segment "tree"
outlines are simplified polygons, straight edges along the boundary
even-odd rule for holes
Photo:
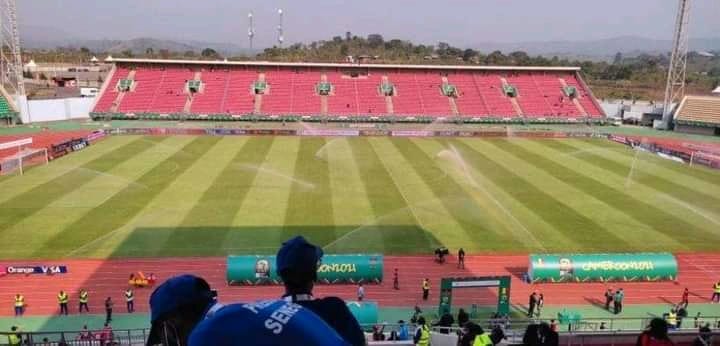
[[[347,44],[342,44],[340,48],[340,54],[343,56],[348,56],[349,54],[349,48]]]
[[[472,49],[465,49],[462,56],[464,61],[468,62],[469,61],[473,58],[477,56],[478,52]]]
[[[134,56],[132,50],[130,49],[126,49],[121,52],[121,55],[128,58],[132,58]]]
[[[188,50],[186,51],[185,51],[183,55],[185,56],[183,57],[195,57],[196,55],[196,53],[192,50]]]
[[[486,64],[491,65],[500,65],[505,63],[506,59],[506,58],[502,53],[501,51],[493,51],[493,52],[489,54],[486,58]]]
[[[517,51],[510,53],[509,56],[512,60],[513,64],[518,65],[528,65],[530,61],[530,57],[529,56],[526,52],[522,51]]]
[[[171,54],[169,50],[167,49],[161,49],[159,52],[159,54],[162,59],[166,59],[170,58]]]
[[[210,48],[206,48],[202,50],[201,55],[202,57],[211,58],[219,58],[219,55],[214,49]]]
[[[371,34],[367,36],[367,41],[370,47],[375,48],[381,46],[384,42],[383,36],[380,34]]]
[[[621,52],[617,52],[614,58],[613,63],[613,64],[617,65],[622,63],[623,57]]]
[[[90,49],[89,49],[86,47],[81,47],[80,50],[81,53],[85,55],[90,55],[91,53]]]

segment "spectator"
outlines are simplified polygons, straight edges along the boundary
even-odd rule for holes
[[[385,341],[384,326],[385,325],[377,325],[373,326],[373,332],[372,337],[373,341]]]
[[[111,297],[107,297],[104,304],[105,306],[106,315],[106,319],[105,323],[110,323],[112,320],[112,314],[114,302],[113,304]]]
[[[133,313],[134,311],[134,294],[133,289],[129,288],[124,292],[124,296],[126,300],[127,313]]]
[[[147,345],[186,345],[191,332],[199,322],[214,315],[223,306],[216,301],[216,294],[204,279],[191,275],[183,275],[169,279],[157,287],[150,296],[151,328]]]
[[[676,329],[677,327],[678,317],[677,312],[675,308],[672,308],[666,319],[667,325],[668,328],[672,329]]]
[[[606,328],[606,324],[605,322],[601,322],[601,323],[599,327],[600,330],[604,330],[608,328]]]
[[[550,329],[555,332],[558,332],[558,325],[555,319],[551,319],[550,322]],[[601,325],[601,327],[604,326],[604,322],[602,322]]]
[[[546,323],[542,323],[540,324],[532,324],[528,326],[523,337],[523,345],[530,346],[557,346],[559,343],[559,338],[558,333],[552,330],[551,326]]]
[[[663,319],[655,318],[651,320],[650,324],[646,330],[641,333],[636,342],[636,346],[669,346],[675,344],[668,338],[668,325]]]
[[[409,332],[408,327],[405,323],[404,320],[399,320],[398,323],[399,324],[398,331],[398,340],[400,341],[409,340]]]
[[[436,324],[435,322],[434,326],[442,327],[440,329],[440,333],[445,334],[449,334],[451,328],[454,322],[454,318],[452,316],[449,311],[443,314],[440,318],[440,319]]]
[[[701,313],[699,312],[698,311],[696,315],[694,318],[694,328],[700,328],[702,325]]]
[[[188,346],[233,346],[237,345],[250,346],[284,345],[348,346],[349,344],[321,318],[310,310],[299,305],[285,300],[263,301],[247,304],[235,304],[224,307],[216,312],[213,316],[203,319],[192,331],[189,337]]]
[[[483,334],[484,332],[483,328],[476,324],[472,322],[468,322],[463,326],[459,336],[458,345],[461,346],[474,346],[475,344],[476,337]]]
[[[17,346],[21,345],[21,335],[19,334],[19,330],[17,326],[12,326],[11,329],[11,333],[8,334],[8,344],[11,346]]]
[[[312,294],[314,284],[317,279],[317,269],[323,255],[322,249],[308,242],[303,237],[299,236],[285,242],[279,250],[276,257],[276,272],[282,279],[285,286],[285,293],[283,297],[286,301],[296,303],[312,311],[329,325],[345,340],[354,346],[361,346],[366,344],[365,336],[359,324],[342,299],[335,297],[328,297],[320,299],[315,299]]]
[[[414,310],[412,317],[411,315],[410,323],[415,324],[417,324],[417,322],[422,312],[422,311],[419,306],[415,305]]]
[[[358,284],[357,293],[357,300],[361,302],[362,301],[363,301],[365,294],[365,290],[362,283],[360,283]]]
[[[676,309],[678,317],[677,323],[677,327],[678,329],[682,328],[682,322],[688,315],[687,309],[681,304],[679,305],[678,305]]]
[[[110,324],[106,322],[101,332],[99,337],[100,343],[101,346],[110,345],[112,345],[113,339],[114,341],[114,336],[112,328]]]
[[[89,331],[87,325],[84,325],[80,333],[78,334],[77,339],[80,343],[80,345],[91,345],[93,340],[94,340],[94,337],[91,331]]]
[[[465,311],[463,308],[460,308],[458,312],[458,314],[457,318],[459,327],[463,327],[469,320],[469,316]]]
[[[709,326],[704,326],[700,328],[699,329],[699,334],[693,341],[692,346],[708,346],[712,344],[712,332]]]
[[[417,327],[414,336],[413,341],[415,345],[420,346],[430,346],[430,330],[426,323],[424,316],[419,316],[417,322]]]

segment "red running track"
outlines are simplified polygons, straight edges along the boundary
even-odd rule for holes
[[[122,312],[124,303],[123,294],[130,273],[138,271],[157,274],[159,281],[183,273],[193,273],[206,278],[214,288],[218,289],[221,302],[231,302],[280,297],[283,288],[273,286],[249,287],[227,286],[225,279],[225,258],[206,258],[123,259],[119,260],[64,260],[45,262],[36,261],[24,262],[0,262],[0,266],[17,265],[67,265],[69,273],[55,276],[33,275],[8,275],[0,278],[0,317],[13,315],[13,298],[16,293],[24,294],[28,305],[26,315],[48,315],[58,312],[56,296],[60,289],[70,292],[70,312],[75,313],[77,306],[77,293],[82,287],[89,290],[91,312],[101,313],[104,297],[111,296],[116,303],[116,311]],[[528,284],[521,281],[521,276],[527,266],[527,255],[480,255],[466,257],[466,269],[457,269],[453,258],[445,265],[435,264],[431,256],[385,256],[385,280],[382,284],[366,286],[366,299],[376,301],[382,306],[410,307],[416,304],[434,306],[438,301],[438,287],[441,277],[485,276],[492,275],[512,275],[511,302],[517,305],[526,305],[528,295],[535,289],[545,294],[546,305],[586,304],[600,303],[603,292],[611,285],[602,283],[542,284]],[[712,283],[720,279],[720,253],[710,254],[678,254],[679,274],[678,282],[660,282],[616,283],[611,286],[615,288],[624,287],[627,304],[664,303],[677,303],[684,287],[690,288],[690,302],[708,302],[712,291]],[[468,289],[454,292],[454,302],[461,304],[493,305],[496,300],[495,292],[481,289]],[[352,285],[319,285],[315,291],[316,296],[336,295],[348,300],[355,299],[356,288]],[[148,311],[147,301],[152,289],[136,289],[136,311]],[[427,303],[421,300],[421,282],[424,277],[431,278],[431,295]],[[392,289],[392,272],[394,268],[399,268],[400,290]]]
[[[49,149],[53,145],[72,139],[79,138],[84,138],[93,131],[87,130],[78,130],[76,131],[63,131],[59,132],[51,131],[45,131],[27,134],[10,135],[6,136],[0,136],[0,143],[4,143],[27,138],[33,138],[33,142],[29,147],[36,149],[40,149],[44,148]],[[8,157],[17,153],[17,148],[0,150],[0,158]]]

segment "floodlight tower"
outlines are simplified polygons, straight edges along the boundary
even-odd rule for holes
[[[251,51],[253,47],[253,39],[255,34],[253,13],[251,11],[248,15],[249,24],[248,29],[249,47]]]
[[[283,11],[282,9],[278,9],[279,21],[279,23],[277,27],[278,35],[277,40],[280,48],[282,48],[283,42],[284,42],[284,38],[283,33],[284,35],[283,28]]]
[[[20,98],[25,96],[25,90],[23,80],[23,69],[21,57],[20,37],[18,31],[16,4],[16,0],[0,0],[0,81],[2,85],[9,94],[14,97],[16,104],[20,103]]]
[[[679,0],[679,3],[673,39],[673,44],[668,73],[663,109],[662,125],[664,129],[669,129],[673,118],[673,110],[672,103],[679,104],[685,92],[685,84],[688,48],[689,44],[689,20],[691,0]]]

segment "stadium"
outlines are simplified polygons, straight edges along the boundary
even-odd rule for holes
[[[313,295],[341,297],[365,331],[369,345],[414,345],[413,340],[383,341],[418,310],[432,324],[431,345],[457,345],[460,323],[444,325],[443,318],[464,309],[471,320],[486,329],[500,328],[507,338],[495,344],[522,344],[525,328],[545,322],[558,330],[561,345],[632,345],[654,317],[675,322],[669,336],[678,345],[690,345],[706,322],[711,326],[710,345],[719,342],[720,312],[710,299],[720,288],[720,140],[720,97],[677,93],[675,81],[668,81],[669,99],[654,113],[656,129],[616,125],[607,102],[596,97],[580,66],[411,64],[107,57],[97,96],[79,99],[29,100],[23,91],[32,84],[23,74],[19,41],[12,38],[3,46],[18,53],[2,55],[4,77],[0,113],[9,123],[0,129],[0,281],[0,344],[16,335],[27,344],[110,345],[145,345],[150,329],[150,297],[156,287],[177,275],[193,274],[205,279],[223,304],[278,299],[286,292],[275,262],[285,241],[300,235],[324,251]],[[110,340],[102,336],[108,297],[116,302]],[[604,293],[622,291],[621,312],[611,310]],[[58,316],[61,290],[70,297],[70,316]],[[76,313],[81,291],[90,292],[89,312]],[[124,310],[128,288],[134,293],[134,312]],[[95,340],[81,339],[83,325],[96,332]],[[14,11],[14,1],[3,0],[1,11]],[[682,326],[677,323],[679,307],[686,312]],[[54,111],[69,116],[47,122]],[[373,338],[384,329],[383,340]]]

